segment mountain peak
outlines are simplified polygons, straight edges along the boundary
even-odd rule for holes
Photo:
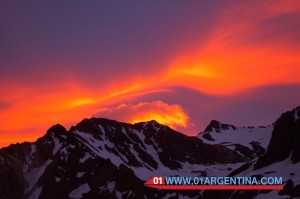
[[[220,130],[226,130],[231,129],[235,130],[237,128],[234,125],[226,124],[220,122],[216,120],[212,120],[209,124],[204,131],[205,132],[210,132],[215,131],[219,133],[222,131]]]
[[[48,133],[54,132],[60,134],[65,134],[67,132],[65,127],[60,124],[55,124],[57,125],[54,125],[48,129],[47,133],[50,132]]]
[[[146,123],[148,123],[159,124],[156,120],[151,120]]]
[[[45,137],[47,137],[53,135],[55,137],[59,137],[63,135],[66,135],[67,133],[67,131],[65,127],[60,124],[56,124],[49,128],[44,136]]]
[[[162,130],[163,128],[163,130],[170,129],[169,127],[160,123],[155,120],[149,120],[151,121],[142,122],[134,123],[134,126],[141,130],[142,129],[148,128],[155,129],[156,131],[160,129]]]
[[[149,120],[151,121],[143,122],[144,125],[145,123],[145,126],[149,125],[153,127],[161,127],[166,125],[164,125],[159,123],[155,120]]]

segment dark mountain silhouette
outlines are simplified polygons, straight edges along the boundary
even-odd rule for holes
[[[300,196],[300,169],[299,141],[300,129],[300,107],[283,114],[275,123],[267,127],[238,127],[213,120],[202,133],[195,137],[187,136],[154,121],[138,123],[134,125],[101,118],[85,119],[68,131],[62,126],[58,124],[50,128],[44,136],[32,143],[13,144],[0,150],[0,199],[29,198],[161,198],[240,198]],[[144,186],[144,182],[154,176],[176,176],[213,176],[217,175],[228,176],[250,176],[254,175],[267,176],[282,176],[285,184],[285,189],[281,191],[169,191],[152,189]]]

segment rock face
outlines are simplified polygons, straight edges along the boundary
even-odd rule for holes
[[[294,164],[300,161],[300,122],[299,118],[300,112],[300,107],[298,107],[293,110],[282,114],[280,118],[275,122],[274,126],[274,130],[272,134],[272,137],[268,146],[266,154],[258,160],[255,166],[256,169],[261,168],[267,165],[280,161],[284,160],[290,156]]]
[[[206,128],[204,132],[210,132],[214,131],[218,133],[222,132],[220,131],[228,130],[233,129],[231,130],[236,130],[236,127],[233,125],[228,124],[224,124],[218,121],[214,120],[212,120],[208,126]]]
[[[299,136],[300,132],[299,123],[299,107],[291,111],[283,114],[274,124],[267,127],[238,127],[221,123],[217,121],[212,121],[204,132],[195,137],[186,136],[154,121],[138,123],[134,125],[101,118],[85,119],[68,131],[62,125],[56,125],[50,128],[44,136],[32,143],[15,144],[0,150],[0,199],[36,198],[173,198],[254,198],[258,196],[262,198],[294,196],[299,196],[300,185]],[[154,176],[217,176],[283,176],[285,188],[282,192],[275,191],[269,192],[263,191],[170,191],[158,190],[145,187],[144,182]]]

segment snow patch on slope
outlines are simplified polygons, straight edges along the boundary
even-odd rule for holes
[[[26,173],[25,174],[25,180],[27,184],[27,191],[26,189],[25,193],[30,193],[31,191],[34,187],[38,181],[39,178],[44,174],[45,170],[47,167],[52,161],[53,160],[47,160],[42,166],[38,168],[34,168],[29,171]]]
[[[265,176],[266,177],[274,177],[274,176],[278,177],[282,177],[283,181],[284,182],[285,182],[289,179],[291,179],[294,183],[295,185],[300,184],[300,176],[298,173],[294,173],[294,172],[299,170],[300,166],[300,162],[293,164],[292,160],[289,158],[286,159],[286,160],[279,162],[277,162],[267,166],[260,169],[254,170],[253,165],[248,169],[238,174],[239,176],[243,176],[260,175],[260,174]]]
[[[37,187],[39,188],[35,188],[31,195],[27,198],[29,199],[35,199],[39,198],[40,195],[42,191],[42,187]]]
[[[110,159],[113,164],[117,166],[119,166],[127,160],[126,157],[122,157],[124,158],[123,160],[118,156],[113,153],[110,152],[105,149],[105,144],[107,147],[114,148],[114,146],[110,141],[105,138],[101,137],[105,140],[103,141],[99,140],[93,137],[94,136],[88,133],[82,132],[76,130],[73,132],[79,136],[75,138],[77,139],[90,149],[93,152],[100,157],[104,158],[105,159]],[[121,154],[120,155],[122,158]]]
[[[111,194],[115,189],[115,182],[108,182],[107,184],[107,188],[110,192]]]
[[[231,128],[226,130],[222,130],[221,134],[215,131],[201,133],[197,136],[204,142],[210,144],[221,144],[227,146],[228,146],[228,148],[234,149],[234,145],[233,147],[232,144],[240,144],[249,148],[252,148],[251,141],[256,141],[260,143],[262,147],[266,149],[269,143],[273,129],[273,125],[270,125],[266,127],[255,127],[253,128],[241,127],[234,130]],[[208,133],[209,133],[214,140],[215,141],[208,140],[203,137],[203,136]]]
[[[91,192],[91,190],[90,186],[86,183],[79,186],[79,187],[69,193],[69,197],[73,199],[80,199],[82,198],[84,193],[88,193],[90,190]]]
[[[85,173],[86,172],[78,172],[76,175],[77,178],[81,178]]]
[[[88,159],[92,157],[90,153],[89,152],[85,152],[84,158],[83,156],[79,161],[79,163],[83,164],[81,163],[83,163]]]
[[[295,121],[299,119],[300,118],[299,115],[299,111],[300,107],[299,109],[297,108],[295,108],[294,111],[294,117]]]

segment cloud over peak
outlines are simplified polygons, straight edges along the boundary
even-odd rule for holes
[[[122,103],[115,107],[104,108],[99,110],[96,114],[97,117],[101,117],[112,118],[121,121],[131,123],[135,123],[145,121],[155,120],[160,123],[171,127],[175,129],[179,127],[187,128],[189,124],[190,119],[186,111],[180,105],[176,104],[168,104],[162,101],[158,100],[159,101],[146,102],[142,102],[135,104],[128,104]]]

